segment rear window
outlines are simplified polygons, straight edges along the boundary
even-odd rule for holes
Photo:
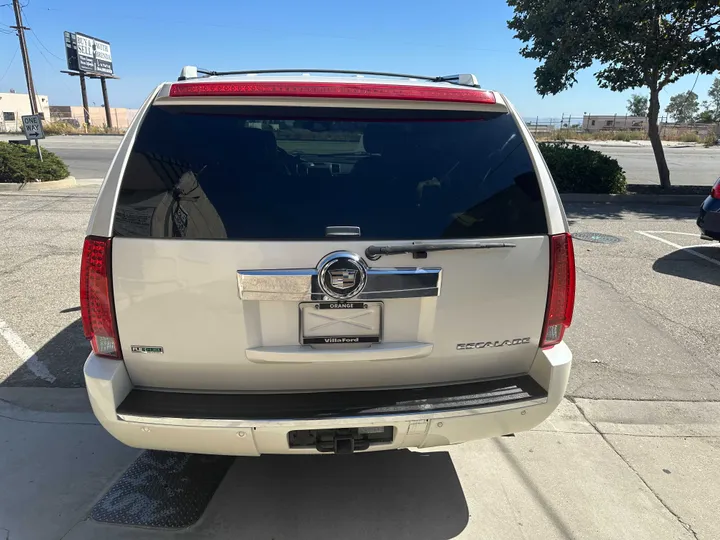
[[[397,111],[362,109],[326,109],[275,107],[177,106],[151,107],[139,130],[125,170],[116,207],[114,234],[125,237],[260,240],[324,240],[327,227],[346,226],[359,227],[362,239],[407,240],[455,239],[546,234],[547,228],[543,205],[533,165],[518,129],[510,114],[439,111]]]

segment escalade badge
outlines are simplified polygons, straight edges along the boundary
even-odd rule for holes
[[[456,345],[456,350],[470,350],[488,348],[496,348],[508,346],[521,345],[530,344],[530,337],[526,337],[524,338],[516,338],[511,340],[495,341],[484,341],[469,343],[461,343]]]
[[[351,288],[355,285],[356,281],[357,270],[351,269],[343,269],[339,270],[329,270],[331,284],[333,288],[341,290],[346,290]]]
[[[325,295],[332,298],[342,300],[354,297],[361,293],[365,286],[367,277],[367,267],[364,261],[356,254],[348,252],[336,252],[328,255],[318,264],[318,286]]]

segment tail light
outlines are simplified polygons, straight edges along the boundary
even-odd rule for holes
[[[105,238],[87,237],[84,242],[81,265],[80,288],[80,299],[83,328],[85,337],[90,340],[93,351],[98,355],[111,358],[122,359],[114,313],[114,309],[110,279],[111,239]]]
[[[353,98],[453,102],[496,104],[495,94],[490,91],[464,88],[443,88],[424,86],[359,83],[280,82],[218,82],[197,82],[173,84],[169,92],[169,97],[233,96],[323,98]]]
[[[550,236],[550,275],[548,297],[541,343],[541,347],[549,348],[557,344],[562,340],[565,329],[571,325],[574,306],[575,292],[575,267],[572,237],[567,233]]]
[[[714,199],[720,199],[720,178],[718,178],[713,187],[711,191],[710,196]]]

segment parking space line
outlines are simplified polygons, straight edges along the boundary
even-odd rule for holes
[[[687,236],[691,236],[697,238],[701,237],[699,233],[692,233],[673,231],[644,231],[645,233],[664,234],[674,234]],[[640,231],[635,231],[638,232]]]
[[[32,350],[12,328],[10,328],[4,320],[0,319],[0,334],[20,359],[24,361],[24,365],[37,377],[47,382],[54,382],[57,378],[52,375],[45,364],[41,362]]]
[[[713,264],[720,266],[720,260],[714,259],[696,251],[691,248],[699,247],[703,247],[706,245],[700,245],[690,246],[686,247],[656,236],[647,232],[641,231],[634,231],[637,233],[642,235],[656,240],[666,244],[677,249],[680,249],[689,253],[695,256]]]

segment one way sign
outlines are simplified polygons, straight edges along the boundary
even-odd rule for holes
[[[44,139],[44,135],[41,122],[39,115],[26,115],[21,117],[22,118],[26,139],[31,140]]]

